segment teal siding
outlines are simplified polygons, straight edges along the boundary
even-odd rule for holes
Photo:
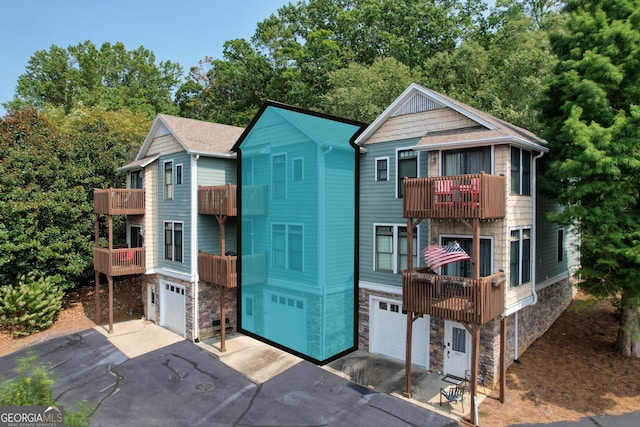
[[[359,200],[360,204],[359,269],[359,280],[390,285],[401,286],[401,274],[378,272],[374,271],[374,224],[394,224],[401,225],[406,227],[407,221],[403,216],[403,199],[396,198],[396,168],[397,164],[396,150],[411,148],[418,142],[418,138],[366,145],[367,152],[360,155],[360,185]],[[388,181],[375,181],[376,158],[388,157]],[[421,266],[419,253],[422,248],[427,245],[427,221],[422,221],[419,226],[418,249],[418,261]],[[421,178],[427,176],[427,153],[418,152],[418,173]]]
[[[229,183],[236,184],[236,159],[228,159],[204,157],[201,156],[198,161],[198,168],[197,172],[198,178],[198,185],[202,185],[206,186],[213,185],[225,185]]]
[[[191,191],[190,156],[185,152],[180,152],[161,157],[158,161],[158,231],[159,235],[158,242],[158,266],[187,274],[191,273],[190,269],[191,261],[190,256],[191,240],[191,226],[190,222],[191,208]],[[164,250],[164,225],[165,221],[183,222],[183,258],[182,262],[178,262],[165,259]],[[166,161],[173,161],[174,174],[173,181],[173,196],[172,200],[164,200],[164,169]],[[182,184],[176,184],[175,177],[176,166],[182,164]]]
[[[561,210],[561,206],[554,202],[539,196],[537,202],[536,241],[536,283],[540,283],[569,271],[578,265],[578,252],[576,235],[571,232],[569,227],[561,226],[548,219],[548,213],[557,212]],[[558,261],[558,230],[563,229],[564,235],[564,240],[562,261]]]

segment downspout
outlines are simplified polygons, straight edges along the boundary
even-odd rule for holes
[[[536,234],[537,228],[536,224],[537,220],[537,160],[541,158],[545,153],[541,151],[538,155],[533,158],[533,186],[532,190],[533,200],[533,206],[534,208],[533,213],[532,234],[535,240],[533,241],[532,248],[532,261],[533,259],[532,268],[532,301],[530,305],[535,305],[539,299],[536,290],[536,276],[537,254],[536,248],[537,244],[537,236]],[[519,343],[518,328],[519,320],[518,318],[519,310],[515,312],[514,321],[514,362],[519,364],[519,356],[518,351]]]
[[[198,212],[197,191],[198,187],[197,176],[197,161],[201,155],[191,155],[191,195],[190,199],[191,205],[191,268],[192,276],[194,280],[194,287],[193,334],[193,342],[199,343],[199,324],[198,320],[199,292],[198,255]]]

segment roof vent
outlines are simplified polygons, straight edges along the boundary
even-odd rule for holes
[[[412,114],[445,108],[444,105],[420,93],[416,93],[400,108],[391,116],[394,117]]]

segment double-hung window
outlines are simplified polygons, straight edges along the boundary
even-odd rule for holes
[[[418,152],[411,149],[406,150],[399,150],[397,153],[397,186],[398,184],[397,192],[398,198],[403,198],[404,188],[404,178],[413,178],[417,177],[418,167]]]
[[[388,166],[389,160],[388,156],[383,158],[375,158],[375,181],[389,181]]]
[[[531,195],[531,168],[532,158],[531,153],[532,152],[515,147],[511,147],[511,193],[522,195]]]
[[[272,199],[286,199],[286,179],[287,175],[286,170],[286,154],[281,154],[272,156]]]
[[[511,229],[510,238],[510,282],[511,286],[519,286],[531,281],[531,228]]]
[[[272,267],[277,268],[298,271],[303,271],[303,262],[304,258],[303,249],[303,226],[291,224],[272,224]]]
[[[132,171],[130,174],[130,188],[133,189],[142,189],[143,187],[143,172],[142,170],[138,170],[136,171]]]
[[[166,221],[164,224],[164,259],[179,262],[183,261],[183,222],[176,222]]]
[[[168,161],[164,163],[164,200],[173,200],[173,161]]]
[[[406,226],[396,225],[375,225],[374,260],[374,270],[379,272],[400,273],[407,268],[408,261],[407,250],[407,243],[408,235]],[[413,231],[413,265],[417,266],[418,239],[417,238],[418,232],[416,228]]]

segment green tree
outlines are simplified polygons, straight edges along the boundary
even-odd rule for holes
[[[48,51],[38,51],[29,59],[25,73],[19,76],[14,100],[2,105],[9,109],[22,109],[30,106],[41,108],[48,104],[55,106],[63,106],[66,113],[78,105],[101,106],[109,110],[117,110],[124,107],[136,112],[143,112],[151,116],[161,112],[175,114],[177,109],[172,100],[172,94],[179,84],[182,71],[180,65],[165,61],[156,64],[155,54],[142,46],[132,51],[127,51],[123,43],[103,43],[99,50],[90,40],[75,46],[69,46],[66,50],[53,44]]]
[[[379,58],[370,66],[354,63],[345,68],[333,72],[330,77],[332,88],[323,97],[321,107],[327,113],[363,122],[371,122],[405,90],[415,79],[409,67],[392,58]]]
[[[567,207],[557,218],[565,223],[578,225],[581,237],[581,287],[596,295],[620,297],[621,316],[616,346],[621,355],[640,358],[640,328],[639,317],[640,295],[640,73],[640,3],[636,0],[570,0],[566,7],[569,17],[565,30],[553,33],[551,39],[553,49],[560,59],[546,89],[547,98],[541,106],[550,147],[548,171],[545,175],[547,188]]]

